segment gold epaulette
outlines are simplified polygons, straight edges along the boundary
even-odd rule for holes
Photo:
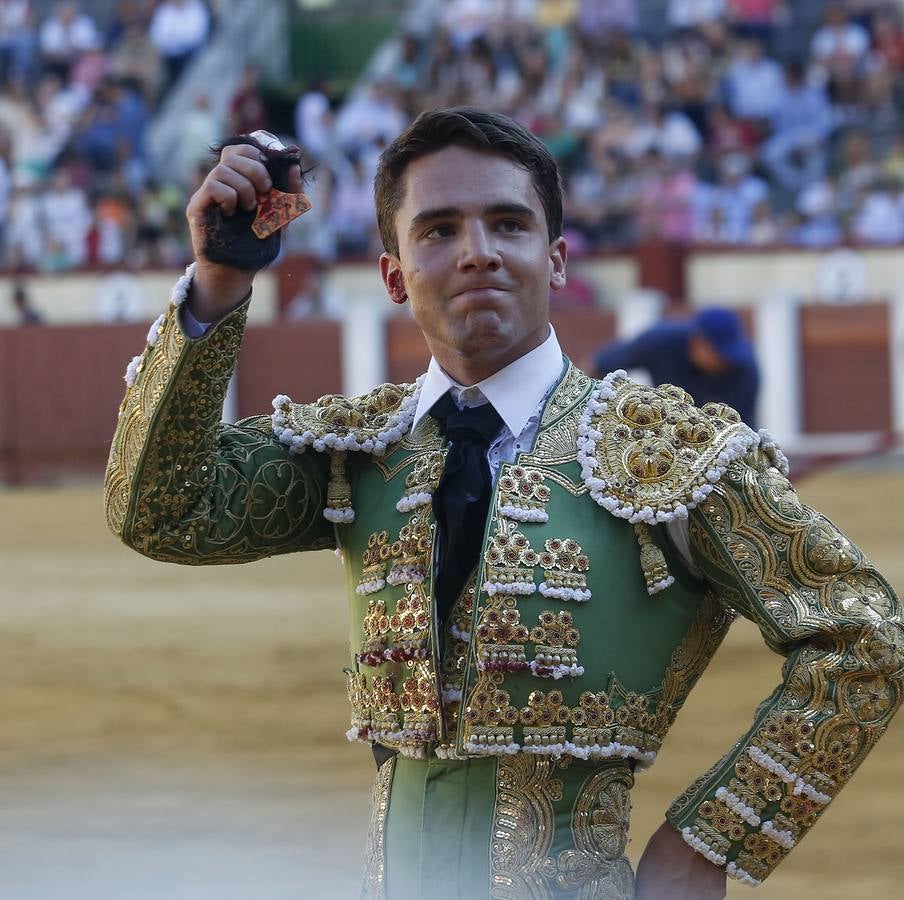
[[[760,445],[761,437],[741,421],[737,412],[723,403],[708,403],[698,410],[685,390],[668,384],[653,388],[631,381],[621,369],[600,381],[588,401],[578,428],[578,460],[582,468],[582,477],[595,501],[614,515],[634,523],[656,524],[687,517],[687,511],[702,501],[725,472],[730,463]]]
[[[382,455],[392,445],[402,440],[411,428],[420,391],[421,379],[412,384],[383,384],[366,394],[351,398],[335,394],[326,395],[309,404],[295,404],[287,395],[279,395],[273,399],[274,412],[271,417],[272,430],[277,439],[295,453],[302,453],[309,447],[318,452],[330,452],[331,468],[327,505],[323,516],[336,523],[352,522],[354,518],[349,487],[343,462],[348,451]]]

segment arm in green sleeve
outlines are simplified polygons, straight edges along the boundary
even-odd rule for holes
[[[330,460],[320,453],[292,454],[272,436],[269,417],[259,416],[231,426],[221,423],[222,404],[244,331],[247,303],[226,317],[199,340],[187,339],[180,326],[177,306],[173,304],[152,329],[145,352],[130,365],[130,385],[121,406],[106,475],[105,501],[108,526],[130,547],[154,559],[187,564],[213,564],[246,562],[281,553],[334,546],[333,527],[323,517]]]
[[[782,684],[757,708],[751,728],[714,767],[676,800],[666,816],[687,843],[739,880],[754,885],[766,878],[808,831],[885,731],[904,691],[904,631],[899,603],[892,588],[858,548],[825,517],[802,505],[788,480],[760,453],[736,462],[690,517],[690,537],[695,560],[724,603],[756,623],[770,648],[785,657]]]

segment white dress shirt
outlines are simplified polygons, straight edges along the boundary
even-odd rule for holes
[[[459,409],[479,406],[489,402],[503,420],[503,426],[489,446],[487,455],[492,477],[495,482],[501,462],[513,462],[517,453],[530,450],[536,436],[545,400],[561,376],[564,363],[561,349],[554,330],[550,324],[550,334],[542,344],[487,378],[471,386],[462,386],[446,373],[435,359],[431,358],[421,390],[412,425],[413,431],[428,414],[433,405],[448,392]]]

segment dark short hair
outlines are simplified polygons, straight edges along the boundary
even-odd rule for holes
[[[544,210],[550,243],[561,235],[563,215],[563,191],[560,173],[555,161],[543,143],[520,124],[501,114],[464,106],[426,110],[382,153],[375,180],[375,200],[377,219],[381,239],[387,252],[397,255],[399,251],[395,220],[403,201],[403,175],[409,163],[452,146],[458,146],[511,159],[529,172]]]

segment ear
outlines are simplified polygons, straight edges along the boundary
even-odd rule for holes
[[[564,237],[560,237],[551,243],[549,252],[551,265],[550,276],[550,289],[554,291],[558,291],[565,287],[566,281],[567,244]]]
[[[403,304],[408,300],[404,282],[404,278],[399,260],[390,254],[384,252],[380,257],[379,263],[381,276],[385,287],[390,298],[394,303]]]

